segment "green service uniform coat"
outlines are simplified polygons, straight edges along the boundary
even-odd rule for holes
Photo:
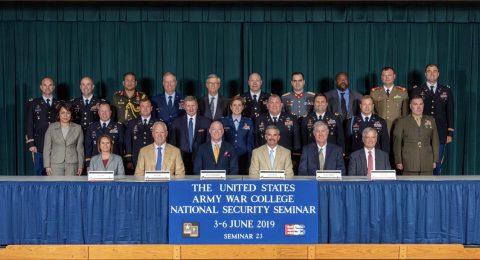
[[[393,130],[394,154],[395,164],[403,164],[403,172],[409,174],[432,174],[433,168],[433,162],[438,161],[439,142],[437,129],[434,117],[424,115],[421,119],[421,123],[419,127],[412,115],[408,115],[399,119]]]
[[[404,87],[398,86],[394,86],[389,96],[387,96],[386,92],[383,86],[379,86],[381,87],[376,87],[371,90],[370,95],[373,99],[375,112],[377,114],[385,120],[387,124],[388,133],[391,135],[392,126],[395,120],[400,117],[408,115],[409,104],[408,91]]]

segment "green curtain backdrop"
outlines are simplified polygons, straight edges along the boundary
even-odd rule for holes
[[[257,70],[263,77],[265,90],[277,93],[290,91],[290,74],[294,71],[303,71],[306,77],[306,89],[320,93],[333,88],[334,75],[339,71],[349,71],[352,88],[366,94],[370,88],[380,83],[380,69],[385,66],[393,66],[397,71],[397,84],[410,87],[422,82],[424,67],[427,63],[439,63],[441,71],[440,82],[451,86],[455,97],[455,134],[453,143],[447,146],[444,174],[478,174],[480,169],[479,128],[480,95],[479,90],[480,7],[475,5],[394,6],[360,6],[305,4],[300,6],[282,5],[257,6],[235,4],[172,6],[147,5],[143,6],[120,5],[82,6],[65,5],[40,7],[32,5],[22,6],[17,5],[0,7],[0,72],[1,110],[0,159],[2,163],[0,175],[33,174],[32,158],[24,143],[24,124],[25,104],[29,97],[40,96],[39,79],[48,74],[55,79],[58,98],[69,99],[80,95],[79,80],[84,75],[89,75],[95,80],[95,94],[110,99],[114,91],[120,89],[123,72],[133,71],[137,74],[140,88],[152,96],[162,91],[161,76],[166,70],[176,72],[181,91],[199,96],[205,94],[204,82],[207,74],[216,73],[222,78],[222,94],[230,96],[245,91],[248,74]]]

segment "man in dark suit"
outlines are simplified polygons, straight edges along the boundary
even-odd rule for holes
[[[336,89],[331,90],[325,93],[327,97],[328,101],[328,111],[339,114],[342,120],[348,119],[358,114],[359,103],[362,96],[359,92],[351,91],[349,88],[349,78],[347,72],[341,72],[336,74]]]
[[[439,159],[436,163],[436,167],[434,170],[434,175],[440,175],[444,152],[446,144],[452,142],[454,131],[454,103],[452,91],[449,86],[438,84],[438,79],[440,75],[438,65],[434,64],[428,64],[425,69],[426,82],[419,86],[414,86],[412,92],[412,96],[421,96],[424,102],[424,107],[423,114],[434,117],[437,128],[439,140]]]
[[[173,119],[186,113],[183,107],[183,103],[184,95],[176,91],[177,82],[175,74],[171,72],[167,72],[163,74],[163,79],[162,83],[164,88],[164,92],[157,95],[152,98],[153,109],[156,118],[164,121],[170,128]]]
[[[329,126],[322,121],[318,121],[314,124],[313,133],[316,141],[303,147],[299,168],[299,175],[315,176],[317,170],[341,170],[343,176],[345,173],[345,167],[343,157],[343,150],[340,146],[327,142],[329,134]]]
[[[198,153],[199,146],[207,141],[207,132],[210,126],[211,120],[200,115],[198,115],[198,104],[196,98],[192,96],[187,96],[184,100],[184,106],[186,114],[176,118],[173,121],[169,133],[169,143],[175,146],[181,150],[182,157],[185,167],[186,175],[193,175],[193,162],[195,161],[195,157]]]
[[[242,94],[241,96],[245,101],[245,108],[243,111],[243,116],[251,118],[254,123],[257,117],[264,113],[267,113],[267,103],[269,96],[270,98],[270,93],[263,92],[261,89],[262,85],[262,79],[259,73],[253,72],[255,73],[250,74],[248,81],[249,91]]]
[[[220,118],[229,114],[229,98],[219,95],[219,90],[221,85],[221,80],[218,76],[214,74],[210,74],[207,78],[206,82],[207,94],[206,96],[202,97],[199,103],[199,110],[201,115],[208,118],[212,120],[216,120]]]
[[[222,123],[219,121],[215,121],[210,124],[209,132],[211,141],[203,144],[199,146],[198,153],[195,158],[194,167],[194,175],[200,175],[200,170],[225,170],[228,175],[238,175],[238,160],[235,147],[226,141],[222,141],[224,130]]]
[[[353,176],[370,176],[372,170],[391,170],[389,159],[389,155],[385,152],[380,149],[375,148],[377,140],[377,130],[371,127],[368,127],[363,130],[362,134],[362,138],[364,145],[364,149],[357,150],[350,155],[349,165],[348,170],[348,175]]]

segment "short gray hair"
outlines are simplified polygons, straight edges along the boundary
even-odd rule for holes
[[[218,79],[218,83],[221,83],[221,80],[219,76],[215,74],[209,74],[207,77],[206,81],[207,83],[209,79],[214,78]]]
[[[378,134],[375,128],[369,127],[365,128],[362,132],[362,138],[366,138],[365,137],[369,132],[373,132],[375,133],[375,137],[379,136],[378,135]]]

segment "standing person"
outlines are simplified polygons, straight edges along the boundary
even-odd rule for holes
[[[69,104],[65,102],[61,102],[57,105],[58,117],[57,122],[51,123],[46,131],[44,144],[43,155],[45,169],[48,176],[57,175],[66,176],[81,175],[84,163],[84,136],[81,126],[72,122],[71,108]]]
[[[225,170],[227,175],[238,175],[238,159],[236,151],[232,144],[222,140],[224,132],[223,124],[219,121],[213,121],[210,126],[209,131],[210,137],[210,141],[200,145],[198,151],[194,164],[194,175],[200,175],[200,170]]]
[[[186,113],[185,115],[175,118],[170,129],[169,139],[169,143],[175,146],[181,150],[182,157],[185,167],[186,174],[191,175],[193,174],[193,163],[195,160],[199,146],[207,141],[207,133],[210,126],[211,120],[198,114],[198,106],[197,99],[191,95],[184,98],[184,106]]]
[[[387,124],[388,132],[391,135],[392,126],[395,120],[400,117],[408,115],[408,91],[404,87],[400,86],[395,86],[394,82],[396,78],[396,74],[394,69],[390,67],[386,67],[382,69],[381,79],[384,86],[376,87],[372,88],[370,94],[373,100],[375,108],[375,113],[377,114],[385,120]]]
[[[282,95],[282,99],[283,105],[286,111],[296,116],[300,119],[308,115],[312,110],[313,106],[315,93],[311,92],[305,92],[304,89],[305,81],[303,72],[294,72],[291,76],[291,83],[293,91],[286,93]]]
[[[70,101],[70,105],[72,108],[72,112],[73,122],[81,126],[84,134],[90,124],[99,120],[98,113],[98,109],[100,102],[105,102],[105,100],[94,96],[93,93],[95,86],[92,79],[86,76],[81,79],[80,85],[80,89],[83,96],[75,98]]]
[[[454,105],[453,95],[449,86],[442,85],[437,82],[440,74],[438,65],[434,64],[428,64],[425,69],[425,74],[426,82],[419,86],[413,86],[412,95],[417,95],[421,96],[424,102],[424,114],[434,117],[435,119],[439,137],[439,158],[436,163],[436,167],[434,171],[434,175],[440,175],[441,171],[441,166],[443,161],[446,144],[452,142],[454,131],[454,113],[453,109]]]
[[[177,80],[175,74],[171,72],[165,72],[163,75],[162,85],[163,83],[164,92],[157,95],[152,98],[153,109],[156,118],[163,120],[169,128],[174,118],[184,115],[185,111],[183,107],[184,97],[182,93],[180,93],[176,90],[177,84]]]
[[[147,98],[146,94],[140,91],[136,91],[137,82],[136,75],[132,72],[126,72],[123,77],[123,85],[124,89],[114,93],[111,103],[114,109],[114,117],[118,122],[122,124],[126,124],[130,120],[138,117],[140,112],[140,108],[139,108],[141,100]]]
[[[219,95],[219,91],[221,84],[221,80],[218,76],[214,74],[209,74],[206,81],[206,86],[208,94],[206,96],[202,97],[199,103],[199,110],[201,115],[212,120],[216,120],[228,115],[229,111],[228,105],[229,103],[229,98]]]
[[[393,131],[393,135],[394,145],[393,143],[395,163],[398,170],[402,170],[404,175],[431,175],[436,163],[438,160],[439,142],[436,123],[434,118],[423,114],[424,105],[422,97],[414,95],[410,101],[410,106],[411,114],[405,117],[400,118],[396,124]]]
[[[43,96],[33,99],[28,99],[25,120],[25,139],[34,160],[35,171],[36,175],[45,175],[43,157],[43,153],[45,134],[50,123],[56,122],[56,112],[55,107],[58,103],[57,99],[53,98],[53,94],[55,87],[53,79],[49,77],[44,77],[41,81],[40,88]]]
[[[267,103],[269,96],[270,98],[270,93],[265,92],[261,90],[263,82],[260,74],[255,72],[249,75],[248,83],[249,91],[245,92],[241,96],[245,101],[245,108],[243,111],[243,115],[246,117],[251,118],[254,123],[255,123],[257,117],[258,117],[262,114],[267,112]]]
[[[251,119],[242,115],[245,106],[245,102],[243,98],[239,96],[236,96],[232,98],[230,103],[231,115],[220,119],[224,127],[224,140],[234,146],[238,157],[238,162],[239,174],[243,175],[247,175],[250,163],[251,155],[254,145],[255,140],[253,123]]]
[[[349,162],[348,175],[353,176],[371,176],[371,172],[374,170],[391,170],[389,159],[389,155],[380,149],[375,149],[378,134],[375,128],[367,127],[362,132],[362,138],[364,145],[364,149],[360,149],[354,152],[350,155]]]
[[[126,174],[125,173],[123,164],[122,157],[118,155],[113,153],[113,141],[110,135],[103,134],[99,138],[97,147],[98,151],[96,155],[91,158],[89,169],[91,171],[114,171],[114,175],[118,175],[122,176]]]
[[[328,111],[338,114],[341,118],[343,122],[344,121],[358,114],[359,103],[362,96],[359,92],[351,91],[349,88],[349,75],[345,72],[340,72],[336,74],[335,82],[336,80],[336,88],[324,93],[328,100]]]

